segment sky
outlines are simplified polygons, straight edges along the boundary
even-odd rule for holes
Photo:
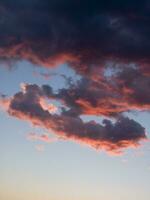
[[[114,0],[106,1],[81,1],[57,0],[53,1],[43,0],[18,0],[14,1],[8,0],[0,1],[0,116],[0,160],[0,200],[85,200],[127,200],[149,200],[150,196],[149,188],[150,180],[150,160],[149,155],[150,125],[149,121],[150,117],[150,79],[149,58],[150,47],[149,36],[150,4],[149,0],[139,1],[121,1]]]

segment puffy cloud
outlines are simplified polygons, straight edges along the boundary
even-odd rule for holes
[[[80,112],[75,114],[68,110],[64,110],[63,108],[60,114],[53,114],[41,106],[40,101],[41,97],[44,98],[46,94],[43,89],[35,85],[25,85],[23,91],[16,93],[12,98],[7,100],[9,102],[8,113],[13,116],[30,122],[35,125],[45,128],[49,131],[53,130],[56,135],[64,139],[69,140],[74,140],[80,143],[86,144],[93,147],[97,149],[105,150],[111,153],[121,153],[123,149],[130,147],[135,147],[139,145],[140,141],[146,139],[145,130],[140,124],[128,118],[121,116],[117,118],[115,123],[113,123],[109,120],[104,120],[102,124],[97,123],[93,120],[94,121],[84,122],[80,117]],[[46,137],[41,137],[44,139]]]
[[[134,110],[143,111],[150,111],[150,97],[149,92],[150,82],[150,78],[148,75],[144,75],[139,69],[123,68],[108,80],[106,79],[102,79],[99,81],[88,78],[83,78],[79,80],[76,84],[70,84],[68,88],[64,88],[60,89],[57,93],[53,94],[51,87],[44,85],[43,89],[48,97],[53,98],[53,97],[61,101],[65,105],[69,107],[74,114],[78,112],[82,114],[104,116],[110,116],[115,117],[121,113]]]

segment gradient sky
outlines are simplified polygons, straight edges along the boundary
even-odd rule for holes
[[[17,0],[13,2],[9,0],[1,0],[0,5],[0,50],[0,157],[0,200],[137,200],[150,200],[150,194],[149,188],[150,182],[150,147],[149,143],[150,125],[149,121],[150,117],[150,70],[149,66],[150,60],[150,44],[149,40],[150,30],[149,26],[150,16],[150,4],[149,0],[139,1],[119,1],[115,0],[109,1],[94,1],[44,0]],[[49,105],[51,105],[54,110],[49,110]]]

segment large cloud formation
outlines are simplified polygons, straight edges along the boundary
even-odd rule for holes
[[[102,149],[107,151],[111,153],[115,153],[117,154],[122,152],[122,149],[129,147],[134,147],[138,146],[140,141],[146,139],[145,130],[140,124],[126,117],[121,116],[117,118],[116,122],[114,124],[109,120],[103,120],[103,125],[99,124],[94,121],[84,122],[80,117],[80,111],[73,112],[72,108],[66,109],[63,106],[60,114],[52,114],[51,110],[48,110],[48,105],[46,108],[41,102],[46,98],[50,99],[58,95],[53,93],[51,88],[45,85],[39,88],[37,85],[23,85],[22,91],[15,94],[12,98],[6,100],[6,97],[3,97],[3,102],[1,99],[1,104],[7,105],[7,112],[12,116],[14,116],[20,119],[26,120],[30,122],[35,125],[46,128],[48,130],[53,130],[56,135],[65,139],[69,139],[77,141],[83,143],[87,144],[97,149]],[[4,103],[7,102],[7,104]]]
[[[23,59],[21,58],[28,59],[34,63],[41,64],[48,66],[64,62],[69,62],[72,66],[80,69],[81,71],[88,70],[95,65],[102,65],[102,63],[109,59],[118,60],[122,60],[126,62],[133,62],[145,63],[149,62],[150,53],[150,44],[149,40],[150,30],[149,26],[150,14],[150,4],[148,0],[137,1],[135,0],[130,1],[126,0],[121,1],[117,0],[101,1],[94,0],[90,1],[82,0],[83,1],[75,0],[43,0],[16,0],[15,3],[11,0],[2,0],[0,3],[1,18],[0,23],[0,56],[2,60],[10,59],[14,60]]]
[[[9,114],[32,122],[48,129],[52,129],[57,135],[83,142],[99,149],[100,148],[109,151],[120,151],[120,149],[130,146],[136,146],[139,142],[146,137],[144,128],[138,123],[123,116],[124,112],[129,112],[133,110],[145,111],[150,111],[150,70],[149,66],[150,58],[150,42],[149,38],[150,32],[150,4],[149,0],[131,0],[133,1],[125,0],[93,1],[77,0],[16,0],[15,2],[11,0],[1,0],[0,5],[0,61],[5,63],[14,61],[27,60],[34,64],[46,67],[52,67],[64,63],[75,70],[77,74],[80,74],[81,78],[76,84],[69,83],[68,88],[63,88],[54,93],[51,87],[47,85],[40,86],[27,84],[23,87],[23,91],[19,92],[9,99],[2,96],[0,102],[1,105],[7,107]],[[115,124],[108,120],[104,120],[103,125],[98,124],[94,121],[89,122],[85,122],[80,118],[83,114],[88,115],[107,116],[115,119]],[[45,98],[54,99],[61,102],[65,106],[61,110],[61,114],[51,113],[57,109],[54,106],[46,104]]]

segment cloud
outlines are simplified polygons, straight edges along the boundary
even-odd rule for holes
[[[57,136],[62,138],[66,140],[73,140],[78,142],[82,144],[86,144],[96,149],[101,150],[105,150],[110,153],[120,154],[123,149],[130,147],[135,147],[139,146],[140,142],[141,141],[146,139],[145,130],[141,125],[133,120],[126,117],[121,116],[117,118],[115,123],[113,123],[109,120],[104,120],[102,124],[97,123],[93,120],[94,121],[84,122],[80,117],[80,112],[75,114],[68,110],[64,110],[63,108],[60,114],[51,113],[48,109],[45,109],[41,106],[40,101],[41,97],[44,98],[45,93],[43,89],[38,87],[37,85],[24,85],[23,91],[16,93],[12,98],[7,100],[9,102],[9,106],[7,111],[10,115],[18,118],[24,120],[28,121],[34,125],[39,126],[45,128],[49,131],[53,131]],[[39,139],[48,139],[42,136],[43,137]]]
[[[29,1],[31,0],[17,0],[13,4],[11,0],[2,0],[0,4],[1,17],[0,28],[1,31],[0,36],[1,40],[0,45],[0,56],[1,60],[15,60],[26,59],[36,64],[48,66],[52,66],[66,62],[79,72],[89,73],[94,66],[98,67],[102,67],[104,62],[108,60],[116,61],[121,60],[125,62],[149,63],[150,51],[150,46],[149,37],[150,33],[149,22],[149,4],[147,0],[140,1],[132,0],[134,1],[124,0],[121,4],[119,0],[103,1],[86,1],[52,0],[51,1],[47,0],[43,1],[39,0]]]
[[[126,67],[116,75],[116,83],[121,92],[122,93],[120,94],[125,96],[125,101],[128,102],[136,107],[140,109],[141,108],[149,110],[150,108],[150,95],[149,91],[150,85],[150,77],[149,75],[144,73],[138,68]]]
[[[150,111],[150,70],[149,66],[150,60],[150,42],[149,38],[150,32],[149,24],[150,18],[149,13],[150,5],[147,0],[140,1],[132,0],[134,1],[124,0],[98,1],[94,0],[90,1],[48,0],[43,1],[39,0],[17,0],[13,2],[10,0],[1,0],[0,5],[1,18],[0,21],[0,63],[5,63],[9,66],[12,63],[22,60],[27,60],[36,65],[51,67],[66,63],[70,67],[75,70],[76,74],[80,75],[80,80],[73,82],[65,75],[61,75],[66,81],[67,87],[54,92],[52,87],[48,85],[39,86],[26,84],[22,85],[22,91],[17,93],[10,98],[1,95],[0,106],[7,110],[9,114],[20,119],[30,121],[32,124],[44,127],[48,130],[53,130],[56,135],[90,145],[97,149],[105,149],[106,151],[118,153],[123,149],[132,146],[137,146],[141,140],[146,138],[145,129],[137,122],[131,119],[124,117],[124,112],[130,112],[134,110],[143,111]],[[113,123],[109,120],[104,120],[103,124],[96,123],[95,121],[85,122],[80,118],[82,114],[87,115],[106,116],[116,121]],[[53,104],[49,103],[51,99],[61,102],[60,114],[57,113],[57,107]],[[38,74],[43,77],[49,78],[53,74],[45,73]],[[106,74],[110,70],[109,76]]]
[[[35,133],[31,132],[33,133],[29,133],[27,136],[27,139],[32,140],[36,140],[34,141],[38,140],[36,141],[42,141],[47,143],[51,143],[56,141],[59,139],[55,138],[51,138],[46,134],[45,133],[41,135],[39,135]]]
[[[43,90],[48,98],[55,98],[60,101],[65,105],[71,108],[72,113],[77,113],[90,115],[105,116],[114,117],[124,112],[128,112],[133,110],[142,111],[150,111],[150,96],[149,92],[150,82],[150,77],[144,74],[138,69],[127,68],[123,68],[108,80],[104,78],[98,81],[88,78],[83,77],[75,84],[70,84],[69,87],[60,89],[57,93],[53,93],[51,88],[47,85],[43,85]]]

